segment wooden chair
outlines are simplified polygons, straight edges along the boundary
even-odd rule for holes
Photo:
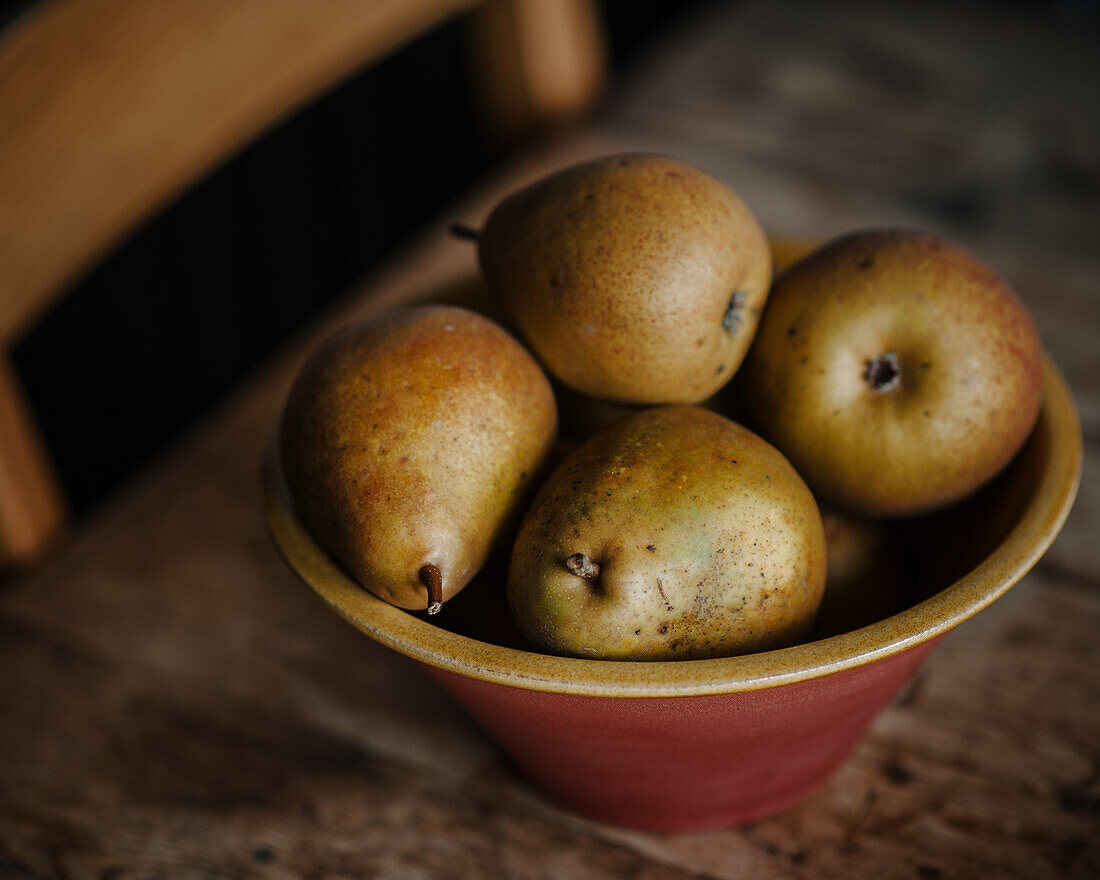
[[[595,5],[589,0],[264,0],[45,0],[0,35],[0,564],[33,560],[67,521],[64,495],[8,355],[11,345],[59,295],[137,225],[223,159],[326,88],[451,17],[466,14],[471,77],[490,132],[507,139],[589,107],[601,88],[605,53]]]

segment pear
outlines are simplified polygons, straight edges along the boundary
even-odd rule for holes
[[[821,510],[827,549],[827,570],[825,594],[817,614],[811,634],[812,638],[824,638],[858,629],[886,618],[902,610],[906,600],[905,580],[898,550],[891,539],[886,522],[852,516],[822,506]]]
[[[551,379],[551,385],[554,390],[558,409],[561,433],[565,437],[579,441],[583,441],[622,418],[638,411],[641,408],[635,405],[621,404],[595,398],[577,392],[562,383]]]
[[[562,462],[539,492],[518,533],[509,569],[508,600],[518,628],[533,645],[546,652],[592,658],[649,660],[717,657],[792,645],[807,633],[822,597],[826,571],[825,542],[821,517],[807,486],[779,452],[746,429],[714,412],[683,405],[647,409],[622,419],[587,441]]]
[[[543,370],[517,341],[491,320],[458,307],[428,306],[393,312],[346,328],[325,342],[306,362],[289,393],[280,427],[281,461],[296,512],[315,538],[366,588],[399,608],[436,610],[466,585],[516,518],[555,440],[557,415],[553,394]]]
[[[709,397],[732,376],[745,356],[765,300],[771,277],[771,252],[763,231],[745,204],[724,184],[686,163],[660,156],[639,154],[607,157],[560,171],[505,199],[493,210],[479,236],[479,258],[490,292],[501,299],[522,336],[551,373],[573,389],[595,398],[629,404],[696,403]]]
[[[622,418],[648,407],[637,405],[622,404],[590,397],[580,393],[552,379],[551,384],[554,390],[558,409],[561,435],[569,440],[582,442]],[[735,386],[731,385],[696,405],[730,416],[728,391]]]
[[[962,247],[930,235],[910,230],[870,230],[833,240],[777,277],[756,338],[738,378],[752,425],[787,455],[817,494],[841,509],[873,516],[906,516],[937,509],[968,496],[1002,470],[1024,443],[1038,416],[1042,394],[1041,349],[1034,321],[1007,281]]]

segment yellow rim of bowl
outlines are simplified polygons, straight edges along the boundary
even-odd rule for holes
[[[273,443],[265,456],[263,483],[267,522],[276,545],[290,566],[336,613],[378,642],[417,661],[470,678],[537,691],[606,697],[660,697],[717,694],[755,690],[807,680],[849,669],[910,649],[946,632],[991,603],[1022,578],[1041,557],[1060,530],[1073,503],[1080,477],[1083,444],[1077,414],[1067,386],[1054,364],[1043,355],[1044,402],[1032,441],[1042,443],[1037,488],[1010,532],[984,561],[962,578],[930,598],[891,617],[852,632],[780,650],[744,656],[693,661],[629,662],[565,658],[496,646],[443,630],[375,597],[347,576],[311,537],[293,514]]]

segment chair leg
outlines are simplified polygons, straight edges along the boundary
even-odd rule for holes
[[[52,464],[19,380],[8,358],[0,352],[0,567],[27,562],[39,555],[49,541],[59,530],[67,518],[67,506]]]
[[[492,0],[472,12],[468,20],[467,45],[475,99],[479,104],[492,138],[502,142],[513,141],[541,128],[573,118],[591,107],[602,93],[606,77],[607,51],[603,29],[594,0]]]

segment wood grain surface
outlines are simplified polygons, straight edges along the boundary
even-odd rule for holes
[[[311,330],[165,459],[104,508],[41,567],[0,595],[0,875],[19,878],[182,877],[851,878],[1100,877],[1100,492],[1099,233],[1095,221],[1100,194],[1095,39],[1078,28],[1013,11],[998,17],[957,5],[751,3],[711,7],[705,17],[666,37],[587,131],[573,133],[500,177],[447,216]],[[814,237],[883,222],[940,230],[972,248],[1016,283],[1079,401],[1087,447],[1084,483],[1063,533],[1034,572],[997,603],[951,633],[834,779],[803,804],[779,816],[737,829],[674,835],[643,834],[599,825],[560,811],[531,790],[474,724],[413,664],[369,641],[324,609],[277,558],[262,526],[258,481],[260,456],[286,388],[305,352],[332,327],[474,270],[473,253],[443,231],[451,219],[479,223],[496,196],[539,171],[616,148],[675,153],[733,183],[770,229]]]

